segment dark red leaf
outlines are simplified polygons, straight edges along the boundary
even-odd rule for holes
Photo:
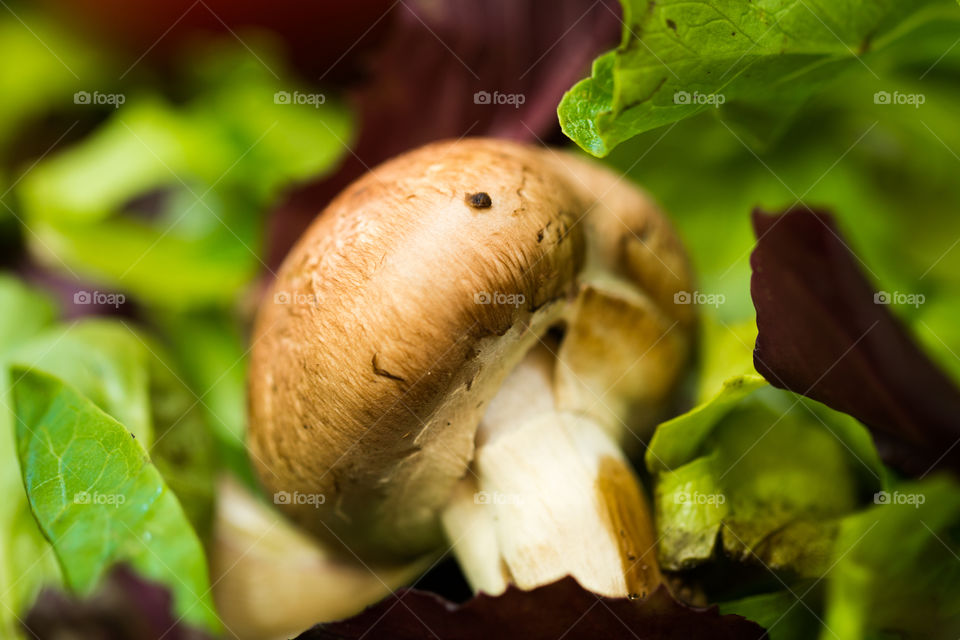
[[[412,589],[401,590],[350,620],[316,626],[299,636],[297,640],[409,640],[438,637],[444,640],[531,640],[551,638],[603,640],[615,638],[636,638],[644,640],[686,640],[696,638],[709,638],[713,640],[754,640],[767,637],[765,631],[756,624],[736,615],[720,615],[715,607],[701,609],[687,606],[674,599],[663,586],[641,601],[600,597],[585,590],[572,578],[568,577],[528,592],[512,587],[500,596],[479,595],[463,605],[452,604],[433,594]]]
[[[402,152],[435,140],[468,136],[490,136],[532,141],[550,141],[560,132],[555,110],[565,90],[587,74],[593,57],[617,45],[621,26],[617,0],[409,0],[396,4],[383,22],[391,25],[371,64],[367,83],[359,85],[353,95],[360,126],[359,137],[337,173],[296,193],[272,215],[269,265],[276,265],[309,223],[338,192],[370,168]],[[495,92],[501,96],[520,96],[512,101],[493,105]],[[491,103],[475,99],[476,92],[487,92]]]
[[[842,239],[830,214],[797,207],[777,217],[754,210],[753,223],[758,242],[750,259],[753,271],[751,289],[759,330],[754,357],[756,368],[772,385],[799,393],[854,416],[871,428],[884,460],[908,473],[922,475],[937,465],[960,470],[960,390],[929,360],[885,304],[875,303],[875,291],[861,270],[853,253]]]
[[[278,2],[251,0],[141,0],[135,3],[124,0],[43,0],[44,8],[54,14],[58,14],[74,29],[84,33],[110,52],[112,60],[118,69],[136,70],[145,66],[162,67],[184,53],[195,41],[213,37],[246,38],[251,31],[264,31],[276,37],[296,67],[312,77],[323,75],[327,81],[349,77],[360,54],[377,42],[378,28],[386,26],[382,16],[397,0],[353,0],[349,2],[318,2],[314,0],[285,0]]]
[[[53,589],[44,589],[24,621],[28,637],[34,640],[61,640],[79,638],[86,640],[195,640],[210,640],[210,636],[186,625],[172,612],[172,597],[169,591],[163,586],[144,580],[127,567],[119,565],[110,572],[95,594],[88,598],[78,599]]]

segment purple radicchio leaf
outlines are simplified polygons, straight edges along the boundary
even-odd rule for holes
[[[88,597],[80,599],[51,588],[42,591],[23,622],[28,636],[33,640],[62,640],[76,638],[87,640],[202,640],[212,640],[210,636],[185,624],[173,613],[171,593],[163,586],[143,579],[127,566],[119,565],[109,573],[95,593]]]
[[[720,615],[716,607],[696,608],[679,603],[663,585],[642,600],[607,598],[586,591],[571,576],[527,592],[512,586],[501,596],[478,595],[463,605],[455,605],[434,594],[406,588],[348,620],[316,626],[300,635],[297,640],[410,640],[435,637],[462,640],[529,640],[533,638],[641,638],[645,640],[686,640],[690,638],[710,638],[714,640],[753,640],[766,637],[766,632],[756,624],[736,615]]]
[[[587,72],[594,57],[616,45],[621,29],[619,4],[614,0],[413,0],[396,4],[385,20],[391,23],[368,69],[367,81],[358,85],[352,95],[359,122],[359,137],[336,174],[298,189],[272,213],[269,265],[276,266],[309,223],[337,193],[370,168],[398,154],[436,140],[469,136],[491,136],[526,141],[562,141],[556,110],[563,93]]]
[[[771,384],[806,396],[853,416],[871,429],[883,460],[909,474],[922,475],[935,467],[960,468],[960,390],[924,354],[863,274],[855,257],[841,237],[831,214],[797,207],[775,217],[755,209],[752,220],[758,240],[751,257],[752,274],[751,291],[757,314],[758,335],[754,356],[755,367]]]

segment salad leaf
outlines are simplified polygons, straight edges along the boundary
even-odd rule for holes
[[[119,323],[107,320],[87,319],[65,327],[59,326],[48,330],[25,342],[13,351],[10,361],[34,369],[54,373],[72,385],[98,407],[126,426],[147,449],[151,446],[154,436],[148,393],[147,354],[136,337]]]
[[[681,416],[661,425],[655,433],[645,455],[647,468],[652,472],[666,471],[690,461],[700,451],[702,443],[718,421],[725,417],[741,400],[766,384],[762,378],[756,375],[746,375],[726,380],[716,396]]]
[[[753,223],[759,240],[750,260],[754,270],[751,291],[757,310],[758,335],[755,356],[756,369],[774,385],[801,393],[856,417],[872,428],[885,458],[914,473],[923,474],[940,464],[960,469],[960,422],[960,389],[928,359],[889,310],[888,292],[875,292],[840,235],[830,214],[797,208],[776,217],[754,211]]]
[[[76,38],[75,34],[58,23],[24,7],[18,7],[16,15],[6,11],[0,18],[0,95],[6,96],[0,105],[0,160],[9,160],[6,156],[12,139],[27,122],[55,108],[64,109],[73,103],[73,93],[80,89],[80,78],[97,86],[104,86],[106,64],[101,54]]]
[[[162,585],[145,580],[125,565],[118,565],[109,572],[96,592],[87,598],[72,597],[54,589],[45,589],[24,619],[24,626],[33,640],[61,640],[66,637],[94,638],[102,640],[209,640],[212,636],[187,625],[173,612],[171,592]]]
[[[701,308],[729,324],[753,318],[755,312],[749,294],[750,268],[748,258],[756,240],[748,217],[742,214],[761,204],[768,210],[783,210],[801,201],[830,204],[850,243],[886,290],[924,294],[926,300],[920,307],[900,305],[897,310],[940,365],[960,381],[960,360],[950,353],[960,353],[960,324],[953,321],[960,310],[955,292],[960,285],[960,248],[952,245],[960,233],[960,216],[955,215],[960,196],[960,181],[955,180],[960,131],[955,125],[955,106],[960,99],[960,47],[953,47],[960,27],[960,10],[947,2],[948,15],[919,27],[878,53],[868,62],[880,77],[865,73],[844,74],[813,97],[781,137],[762,153],[748,148],[742,135],[709,112],[636,137],[614,150],[605,160],[652,193],[672,217],[693,261],[700,292],[724,296],[722,305]],[[926,96],[921,107],[875,103],[874,94],[882,91]]]
[[[199,531],[205,531],[210,522],[215,464],[209,429],[203,420],[194,397],[169,368],[160,345],[116,320],[84,319],[67,326],[48,327],[54,318],[54,306],[43,296],[32,291],[14,278],[0,275],[0,306],[18,311],[0,320],[0,359],[3,395],[0,414],[0,458],[5,472],[0,477],[6,497],[0,515],[0,585],[8,595],[8,607],[0,608],[0,635],[12,637],[20,635],[18,617],[22,617],[42,585],[59,583],[60,575],[56,559],[32,515],[24,490],[15,443],[7,368],[9,363],[58,374],[103,410],[127,426],[143,447],[150,447],[150,455]]]
[[[19,619],[31,604],[42,585],[59,583],[59,570],[45,540],[32,515],[24,493],[17,453],[10,405],[7,365],[10,351],[22,341],[39,332],[54,319],[54,306],[45,297],[30,290],[14,278],[0,274],[0,309],[17,311],[0,314],[0,428],[0,491],[4,497],[0,504],[0,592],[5,606],[0,606],[0,637],[17,638],[20,633]]]
[[[148,303],[175,310],[205,305],[227,305],[258,271],[262,211],[286,185],[309,178],[329,168],[344,151],[351,123],[346,108],[320,94],[312,94],[314,105],[292,101],[289,84],[280,86],[257,61],[217,51],[218,63],[200,60],[194,63],[208,70],[206,88],[183,106],[175,106],[155,95],[131,94],[109,120],[79,144],[42,159],[17,188],[36,253],[52,262],[50,252],[80,275],[109,287],[132,292]]]
[[[753,363],[753,347],[756,337],[756,325],[752,320],[731,325],[708,314],[701,316],[699,343],[701,347],[699,381],[696,397],[698,403],[707,403],[731,379],[742,379],[745,386],[752,390],[762,383],[762,379],[758,378]]]
[[[196,398],[173,371],[163,348],[153,340],[120,321],[86,318],[65,327],[55,327],[33,337],[11,353],[10,362],[56,375],[127,428],[147,451],[199,531],[205,531],[210,521],[216,463],[211,434]]]
[[[808,576],[820,575],[828,565],[837,518],[852,511],[881,486],[882,469],[864,429],[853,420],[798,397],[770,388],[756,376],[730,379],[712,400],[658,427],[646,454],[647,467],[655,476],[654,496],[661,565],[674,571],[699,564],[711,558],[718,541],[728,555],[745,562],[759,560],[769,567]]]
[[[53,376],[16,367],[12,372],[17,381],[13,388],[19,456],[24,483],[33,513],[56,553],[68,585],[81,593],[91,593],[113,563],[127,561],[141,574],[169,586],[174,596],[175,610],[189,622],[215,632],[220,626],[212,605],[204,552],[180,505],[131,433],[81,394]],[[102,460],[100,465],[90,465],[89,460]]]
[[[188,387],[171,366],[169,357],[156,342],[145,337],[141,344],[151,355],[148,363],[150,407],[157,436],[149,451],[150,458],[160,472],[165,482],[174,492],[190,521],[201,536],[208,533],[213,517],[213,510],[215,475],[219,461],[213,433],[202,409],[203,400]]]
[[[523,6],[509,0],[465,0],[455,4],[437,4],[416,0],[399,13],[372,66],[373,80],[359,91],[363,125],[358,153],[366,163],[377,162],[429,141],[472,134],[524,140],[548,136],[556,127],[555,110],[565,88],[587,69],[593,57],[616,42],[620,23],[615,0],[585,3],[580,0],[535,0]],[[431,92],[432,101],[410,101],[409,88]],[[376,149],[376,159],[362,153]]]
[[[317,626],[298,636],[298,640],[337,640],[360,639],[418,640],[426,636],[478,640],[494,637],[506,640],[519,640],[529,638],[559,638],[571,634],[576,637],[607,638],[639,633],[647,640],[685,639],[695,637],[753,640],[766,637],[761,627],[736,615],[720,615],[715,607],[703,609],[687,606],[674,599],[664,586],[639,601],[601,597],[584,589],[570,576],[526,592],[511,585],[500,597],[481,593],[463,605],[454,605],[433,594],[412,589],[403,589],[351,619]]]
[[[957,534],[960,493],[955,481],[941,475],[924,481],[893,485],[875,495],[875,505],[841,518],[831,554],[830,569],[822,580],[794,583],[785,590],[754,595],[719,605],[721,612],[742,615],[763,625],[773,640],[845,638],[954,638],[960,622],[960,562],[957,558],[960,542]]]
[[[535,142],[557,138],[556,106],[565,90],[588,70],[592,58],[616,43],[620,26],[617,0],[525,0],[460,0],[456,2],[435,2],[431,0],[406,0],[393,8],[383,23],[389,23],[381,45],[372,53],[366,80],[352,93],[358,119],[358,142],[333,176],[296,192],[272,213],[270,265],[276,266],[313,218],[349,183],[391,157],[435,140],[468,136],[489,136]],[[430,96],[429,100],[413,99],[417,96]]]
[[[822,627],[819,617],[821,604],[818,600],[819,590],[804,584],[794,589],[749,596],[738,600],[719,604],[720,612],[740,615],[761,625],[765,628],[771,640],[807,640],[817,636]]]
[[[844,519],[835,549],[835,562],[827,578],[826,605],[822,640],[831,637],[852,638],[879,637],[880,631],[898,637],[918,637],[946,640],[955,638],[960,624],[960,488],[954,480],[941,475],[924,481],[901,484],[878,496],[878,504],[863,512]]]
[[[44,587],[53,587],[62,583],[61,571],[49,544],[38,527],[24,493],[15,452],[0,451],[5,463],[12,458],[13,464],[5,465],[4,475],[17,476],[15,485],[4,478],[5,506],[2,513],[4,528],[0,535],[0,586],[3,590],[4,606],[0,612],[0,632],[4,638],[22,638],[21,620]]]
[[[898,35],[898,28],[920,9],[937,4],[937,0],[800,2],[789,0],[744,3],[727,0],[700,0],[693,2],[674,0],[624,0],[624,25],[621,46],[595,60],[591,77],[579,82],[564,97],[558,109],[562,130],[582,148],[596,156],[606,155],[613,147],[636,134],[719,107],[735,121],[755,128],[757,138],[776,132],[810,95],[839,73],[864,64],[858,58],[866,52],[883,45],[885,37]]]
[[[164,337],[186,382],[197,397],[196,408],[202,412],[218,446],[220,462],[253,487],[258,486],[245,445],[246,429],[246,377],[248,348],[238,324],[221,312],[158,315],[158,320]]]
[[[0,314],[0,353],[4,353],[24,340],[34,335],[53,321],[57,310],[48,298],[30,289],[16,278],[0,272],[0,308],[7,310],[16,310],[16,313],[11,312]]]
[[[222,314],[216,313],[195,313],[190,315],[173,314],[163,315],[159,320],[163,333],[171,344],[171,349],[192,387],[203,391],[203,402],[215,431],[223,438],[241,442],[245,436],[246,412],[246,347],[244,337],[234,321]]]
[[[4,11],[0,16],[0,95],[4,96],[0,109],[0,254],[5,262],[13,260],[20,249],[17,226],[20,222],[13,188],[32,163],[32,159],[57,145],[75,138],[98,117],[96,110],[75,104],[74,96],[79,91],[95,86],[105,89],[115,82],[108,57],[77,37],[75,32],[30,5]]]

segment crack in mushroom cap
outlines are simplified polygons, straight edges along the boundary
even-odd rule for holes
[[[315,221],[288,256],[257,317],[251,363],[249,447],[261,481],[281,498],[276,500],[303,526],[363,557],[400,560],[428,552],[443,543],[439,514],[473,458],[475,433],[486,406],[508,373],[552,326],[568,328],[560,347],[555,392],[562,407],[595,417],[619,441],[633,440],[654,422],[688,361],[693,310],[673,303],[673,293],[689,288],[690,272],[683,249],[665,219],[643,193],[593,163],[545,149],[500,140],[468,139],[431,144],[388,161],[346,188]],[[472,195],[487,194],[482,206],[471,206]]]

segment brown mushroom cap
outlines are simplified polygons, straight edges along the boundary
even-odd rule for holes
[[[287,258],[256,320],[250,386],[250,449],[264,485],[293,496],[286,508],[303,526],[362,555],[402,560],[426,552],[442,543],[439,514],[473,458],[475,433],[486,406],[507,374],[549,328],[564,327],[555,390],[561,407],[594,417],[620,441],[636,440],[632,433],[648,428],[681,374],[689,349],[692,309],[672,303],[674,292],[689,289],[689,269],[680,242],[647,196],[594,163],[544,149],[499,140],[467,139],[428,145],[391,160],[352,184],[318,217]],[[297,500],[297,494],[324,498]]]

